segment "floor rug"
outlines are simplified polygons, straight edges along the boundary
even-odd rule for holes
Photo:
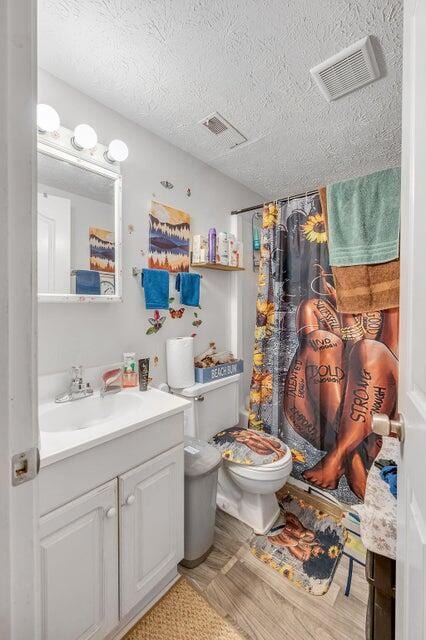
[[[207,601],[185,578],[181,578],[151,610],[136,624],[123,640],[243,640],[237,632],[234,627],[218,614]]]
[[[341,517],[323,510],[323,501],[317,504],[309,495],[304,499],[299,496],[301,492],[289,490],[279,497],[281,514],[266,535],[254,535],[250,541],[250,550],[256,557],[303,589],[314,595],[323,595],[328,591],[342,554],[347,537],[347,531],[341,523]]]

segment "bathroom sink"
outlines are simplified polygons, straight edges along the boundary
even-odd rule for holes
[[[86,429],[120,419],[121,420],[139,412],[144,408],[144,400],[142,395],[129,393],[118,393],[102,397],[98,395],[89,397],[71,402],[60,404],[50,403],[39,408],[39,424],[41,431],[50,432],[72,431],[82,429]]]
[[[43,467],[78,453],[120,437],[182,412],[190,406],[188,401],[168,393],[151,388],[143,392],[133,388],[125,389],[118,393],[101,397],[98,392],[91,396],[70,402],[60,403],[49,401],[39,405],[40,450],[41,466]]]

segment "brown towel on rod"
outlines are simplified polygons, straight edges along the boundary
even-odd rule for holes
[[[331,267],[336,291],[337,311],[344,313],[360,313],[399,307],[399,259],[390,262],[368,265],[360,265],[337,267]],[[327,228],[326,187],[319,190],[321,206]]]

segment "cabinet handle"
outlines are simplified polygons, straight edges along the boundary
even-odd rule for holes
[[[106,518],[111,519],[115,517],[116,515],[116,508],[114,507],[110,507],[106,512]]]
[[[129,506],[132,505],[135,501],[135,495],[131,494],[126,498],[125,503],[125,504]]]

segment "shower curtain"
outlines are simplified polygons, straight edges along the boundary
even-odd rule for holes
[[[381,439],[371,433],[371,414],[380,412],[392,415],[396,409],[398,365],[397,359],[398,309],[354,315],[337,313],[334,284],[329,263],[325,220],[322,212],[320,194],[316,194],[290,200],[277,207],[274,203],[264,206],[256,313],[255,343],[250,398],[249,427],[279,436],[290,447],[293,457],[293,476],[305,482],[328,492],[341,502],[347,504],[362,502],[368,470],[381,447]]]

